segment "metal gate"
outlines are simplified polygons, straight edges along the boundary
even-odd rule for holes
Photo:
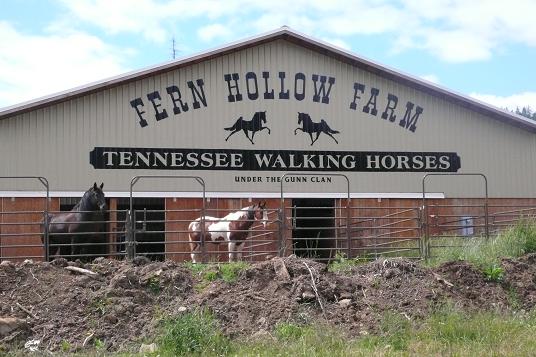
[[[193,253],[197,261],[206,262],[227,262],[230,258],[230,244],[223,242],[213,245],[211,241],[205,241],[205,216],[220,218],[220,222],[228,214],[254,204],[251,200],[241,199],[207,199],[206,194],[206,188],[203,179],[197,176],[167,176],[136,176],[131,181],[129,202],[130,206],[127,216],[126,229],[126,247],[127,257],[131,259],[137,255],[146,255],[152,259],[172,259],[176,261],[189,261],[193,258],[190,245],[188,225],[199,218],[201,230],[200,250]],[[146,209],[136,210],[134,206],[133,187],[142,179],[162,179],[193,180],[199,184],[201,199],[166,198],[164,207],[157,209]],[[250,228],[240,232],[248,232],[247,236],[243,241],[237,242],[238,252],[243,260],[250,261],[261,260],[278,255],[277,235],[280,231],[278,219],[279,215],[277,207],[266,206],[268,220],[266,228],[262,226],[260,222],[254,221]],[[142,252],[140,248],[147,244],[160,245],[161,248],[147,252]],[[149,241],[148,236],[159,237]],[[159,228],[154,228],[157,224],[161,224]],[[228,231],[219,231],[224,234]]]
[[[481,235],[488,239],[490,234],[489,219],[488,194],[488,182],[486,176],[480,173],[433,173],[425,175],[422,179],[422,203],[424,219],[421,246],[422,255],[427,259],[433,256],[433,250],[439,248],[446,248],[462,246],[463,240]],[[463,177],[476,177],[482,179],[484,191],[484,197],[476,199],[463,203],[451,204],[440,202],[430,202],[426,198],[426,179],[438,176]]]
[[[342,174],[308,173],[286,173],[280,177],[280,216],[281,228],[279,240],[279,256],[291,254],[322,261],[329,261],[335,258],[339,253],[349,257],[352,256],[352,246],[349,221],[350,192],[350,183],[348,177]],[[344,207],[341,200],[317,199],[301,199],[307,203],[301,205],[293,204],[289,206],[285,197],[284,185],[286,178],[294,176],[302,177],[328,177],[343,178],[346,182],[346,201]]]
[[[30,258],[28,259],[39,258],[48,259],[48,249],[49,244],[48,233],[49,193],[49,184],[47,178],[36,176],[5,176],[0,178],[2,180],[9,180],[14,181],[25,180],[38,181],[45,189],[43,209],[40,210],[34,207],[35,202],[30,202],[27,200],[13,198],[0,198],[1,202],[0,217],[0,260]],[[17,202],[24,201],[19,205]],[[44,245],[45,249],[41,249]]]

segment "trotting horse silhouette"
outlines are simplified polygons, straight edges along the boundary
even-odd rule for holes
[[[241,117],[237,119],[233,126],[225,128],[224,129],[231,132],[225,140],[228,141],[229,137],[238,132],[242,130],[251,143],[254,144],[253,139],[256,132],[267,129],[270,136],[271,132],[270,129],[262,124],[267,122],[266,115],[266,111],[260,111],[255,113],[250,121],[246,121]],[[248,130],[252,132],[251,139],[248,134]]]
[[[320,133],[324,133],[331,137],[338,145],[338,142],[332,134],[337,134],[340,132],[330,128],[327,123],[323,118],[320,123],[316,123],[312,121],[311,117],[306,113],[302,113],[298,112],[298,124],[302,124],[301,129],[300,127],[296,128],[294,134],[297,135],[297,130],[301,130],[301,131],[310,135],[311,141],[311,146],[318,140]],[[313,133],[316,133],[316,136],[313,140]]]
[[[260,220],[265,228],[266,226],[268,217],[265,209],[266,201],[263,204],[259,203],[243,208],[238,211],[230,213],[223,218],[219,218],[208,216],[200,217],[190,223],[188,228],[191,251],[192,262],[197,264],[201,247],[201,240],[203,233],[201,220],[204,218],[204,241],[213,243],[228,242],[229,260],[231,262],[241,259],[243,246],[250,229],[255,221]]]
[[[49,249],[49,257],[58,253],[63,256],[71,254],[74,255],[80,255],[83,248],[80,243],[88,243],[102,230],[104,217],[104,213],[107,208],[104,194],[102,190],[104,184],[101,184],[99,188],[95,182],[92,187],[86,191],[80,201],[68,212],[48,214]],[[58,244],[63,244],[60,246],[53,246]],[[68,243],[72,245],[72,253],[71,247]]]

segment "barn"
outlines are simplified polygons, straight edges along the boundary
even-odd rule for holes
[[[536,205],[536,157],[535,122],[491,106],[283,27],[274,31],[182,59],[115,77],[0,110],[0,155],[2,166],[0,181],[0,259],[45,258],[42,240],[48,242],[41,223],[49,212],[69,211],[91,185],[103,183],[108,209],[102,219],[104,228],[88,234],[86,256],[118,256],[144,254],[154,259],[189,260],[188,224],[202,214],[219,217],[259,202],[267,202],[268,221],[266,227],[255,221],[244,245],[243,260],[263,260],[272,256],[293,254],[320,259],[332,259],[336,254],[374,256],[382,254],[428,255],[437,237],[489,235],[532,213]],[[227,245],[206,245],[202,253],[205,260],[226,260]]]

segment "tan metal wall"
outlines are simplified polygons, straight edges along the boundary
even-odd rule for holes
[[[266,182],[265,176],[277,177],[286,172],[192,171],[96,170],[89,164],[89,153],[95,147],[183,148],[270,150],[457,152],[461,159],[461,172],[481,172],[488,176],[491,197],[536,197],[536,188],[532,181],[536,174],[536,142],[534,134],[423,93],[283,40],[272,42],[110,89],[0,121],[0,159],[3,175],[38,175],[48,177],[53,191],[82,191],[95,181],[104,182],[106,191],[128,191],[128,185],[133,175],[152,174],[202,175],[207,184],[207,190],[217,192],[279,192],[279,184]],[[353,192],[420,192],[422,173],[358,173],[349,173]],[[231,126],[238,117],[250,120],[254,112],[266,109],[271,136],[265,131],[256,133],[254,146],[240,132],[226,141],[224,127]],[[308,112],[316,122],[323,118],[338,131],[338,145],[323,133],[315,146],[310,146],[308,135],[300,132],[295,136],[293,131],[297,126],[297,112]],[[481,184],[475,179],[434,179],[429,186],[429,191],[445,193],[447,197],[472,197],[481,195]],[[312,74],[326,75],[337,78],[331,90],[329,105],[312,102],[313,90]],[[135,187],[139,191],[197,191],[197,185],[184,180],[171,182],[142,182]],[[408,100],[424,108],[414,134],[398,125]],[[287,192],[345,192],[343,180],[334,180],[333,184],[284,185]],[[202,78],[208,106],[194,110],[186,82]],[[175,115],[172,111],[173,105],[165,90],[168,85],[177,85],[190,106],[190,111]],[[228,88],[223,75],[235,72],[240,74],[240,89],[245,99],[237,103],[227,103]],[[156,90],[162,95],[161,106],[167,110],[169,118],[157,122],[146,95]],[[387,93],[398,95],[397,121],[392,123],[380,117],[387,103]],[[294,75],[297,71],[306,74],[306,97],[302,102],[292,98]],[[259,86],[259,99],[252,101],[247,98],[244,75],[250,71],[256,72]],[[377,106],[378,114],[373,116],[360,110],[368,101],[371,86],[380,89]],[[130,101],[140,96],[144,102],[148,126],[142,129]],[[286,86],[291,90],[291,100],[277,100],[279,82],[278,71],[284,71],[287,76]],[[264,87],[262,71],[270,71],[270,82],[275,92],[276,100],[263,100]],[[349,109],[354,93],[353,82],[365,84],[365,89],[356,111]],[[0,190],[35,190],[36,186],[15,182],[0,182]],[[262,183],[235,183],[235,176],[262,176]]]

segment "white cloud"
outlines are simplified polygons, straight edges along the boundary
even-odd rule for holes
[[[22,34],[7,22],[0,22],[0,37],[11,41],[0,41],[0,107],[28,100],[119,74],[127,70],[122,63],[122,59],[129,51],[121,51],[106,44],[96,37],[84,33],[76,32],[35,36]]]
[[[520,108],[530,106],[532,110],[536,110],[536,92],[525,92],[521,93],[515,94],[508,96],[500,96],[487,94],[471,93],[470,96],[476,99],[502,109],[507,108],[511,110],[515,110],[516,108]]]
[[[345,50],[351,50],[351,45],[349,44],[345,41],[339,38],[327,38],[323,37],[322,40],[335,46]]]
[[[180,30],[180,25],[194,18],[208,19],[213,23],[234,23],[232,32],[238,37],[260,31],[272,30],[283,25],[288,25],[308,34],[327,38],[359,35],[386,34],[390,36],[394,51],[406,51],[416,48],[428,51],[444,61],[459,62],[485,60],[506,43],[518,43],[529,46],[536,46],[536,23],[530,14],[536,13],[536,0],[473,0],[403,0],[399,1],[379,0],[370,1],[360,0],[292,0],[276,0],[252,2],[248,0],[199,0],[195,1],[181,0],[158,1],[154,0],[61,0],[75,18],[98,26],[111,33],[129,32],[142,34],[146,39],[161,43],[169,39],[164,36],[172,26]],[[203,40],[231,37],[228,32],[217,33],[218,25],[211,25],[198,30],[198,36]]]
[[[233,33],[228,27],[221,24],[213,24],[201,27],[197,32],[199,38],[206,42],[210,42],[217,38],[227,38],[231,37]]]
[[[419,76],[421,78],[427,81],[435,84],[439,84],[440,82],[438,76],[433,74],[428,74]]]

